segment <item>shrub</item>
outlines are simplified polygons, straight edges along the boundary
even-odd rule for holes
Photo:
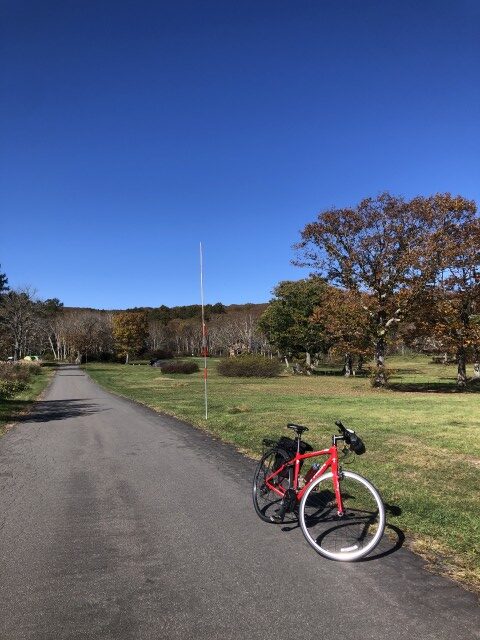
[[[21,381],[27,383],[30,379],[31,373],[29,365],[17,364],[11,366],[9,372],[7,372],[7,379],[10,380]]]
[[[174,358],[172,351],[162,349],[158,349],[145,353],[143,357],[151,361],[160,360],[169,360]]]
[[[21,380],[12,380],[0,379],[0,399],[6,399],[18,393],[27,387],[27,383]]]
[[[103,351],[96,354],[90,354],[88,358],[89,362],[94,362],[117,363],[123,363],[125,360],[125,358],[121,357],[120,358],[114,353],[107,351]]]
[[[20,362],[18,363],[4,363],[0,364],[0,399],[6,399],[18,393],[27,387],[32,375],[37,375],[40,371],[40,365],[36,363],[30,363]]]
[[[26,365],[21,365],[23,366],[27,366],[30,375],[36,375],[40,374],[41,370],[41,365],[37,362],[33,362]]]
[[[20,380],[25,382],[29,381],[34,368],[39,366],[30,364],[17,362],[18,363],[4,363],[0,364],[0,379],[5,380]]]
[[[199,371],[199,367],[197,363],[193,361],[173,361],[162,364],[161,368],[161,372],[165,374],[176,374],[180,373],[185,374],[191,374]]]
[[[253,377],[268,378],[278,376],[282,370],[282,366],[280,362],[276,360],[266,358],[259,355],[247,354],[241,356],[224,359],[218,363],[218,371],[221,375],[229,377]]]

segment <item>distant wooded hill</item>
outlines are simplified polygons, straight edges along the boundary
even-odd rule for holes
[[[172,320],[179,319],[185,320],[201,318],[201,304],[168,307],[165,304],[158,307],[139,307],[124,309],[113,309],[108,310],[82,307],[64,307],[68,311],[83,311],[113,313],[121,311],[133,311],[137,312],[142,311],[147,312],[149,321],[160,321],[166,324]],[[251,313],[257,318],[267,307],[269,303],[251,303],[224,305],[223,303],[217,302],[216,304],[205,304],[205,314],[207,321],[214,316],[229,315],[236,315],[244,313]]]

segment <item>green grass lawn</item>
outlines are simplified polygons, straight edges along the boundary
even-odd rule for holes
[[[30,384],[25,390],[6,400],[0,399],[0,436],[4,434],[6,425],[16,420],[22,414],[28,411],[31,407],[35,400],[46,387],[53,375],[55,366],[47,364],[41,367],[40,372],[36,375],[32,376]]]
[[[274,379],[224,378],[216,375],[216,360],[209,360],[209,419],[204,418],[202,375],[162,375],[160,370],[145,366],[129,366],[110,364],[89,364],[87,370],[95,380],[113,392],[132,398],[156,410],[176,416],[209,431],[250,455],[260,455],[262,437],[284,435],[286,422],[296,422],[310,427],[306,439],[320,448],[328,445],[337,419],[354,428],[366,442],[367,455],[355,458],[350,468],[362,473],[374,482],[390,507],[389,523],[404,532],[411,546],[429,559],[436,568],[480,589],[480,561],[477,553],[480,536],[480,393],[455,393],[455,366],[431,365],[427,357],[390,358],[388,365],[397,371],[391,380],[392,390],[374,390],[366,378],[345,378],[339,375],[293,376],[286,374]]]

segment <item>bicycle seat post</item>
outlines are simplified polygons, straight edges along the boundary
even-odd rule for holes
[[[301,453],[300,452],[301,438],[301,433],[297,432],[296,433],[296,439],[295,437],[297,444],[297,454]]]
[[[288,423],[290,424],[287,424],[287,428],[289,428],[295,431],[296,435],[297,450],[297,454],[300,453],[301,439],[301,435],[304,431],[308,431],[308,428],[303,426],[292,423]]]

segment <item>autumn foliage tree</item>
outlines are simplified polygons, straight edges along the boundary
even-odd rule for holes
[[[355,374],[354,359],[357,359],[357,372],[361,371],[366,357],[370,357],[373,352],[375,332],[371,327],[370,301],[367,295],[352,291],[328,287],[318,306],[314,308],[310,320],[313,327],[319,328],[325,344],[331,345],[330,352],[340,355],[344,358],[344,376],[349,376]]]
[[[438,259],[439,243],[430,241],[434,234],[445,229],[437,224],[436,216],[441,208],[446,219],[452,219],[471,206],[470,202],[460,197],[455,198],[447,194],[439,194],[430,198],[418,197],[408,201],[385,192],[375,198],[366,198],[353,208],[331,209],[321,212],[315,221],[306,225],[301,234],[301,241],[296,246],[298,253],[295,263],[301,266],[310,266],[329,283],[353,292],[364,293],[369,297],[369,312],[374,338],[374,353],[376,365],[375,383],[382,387],[385,383],[385,357],[389,336],[396,324],[408,317],[415,301],[441,267]]]
[[[149,329],[148,322],[148,316],[146,312],[141,311],[139,312],[124,312],[116,314],[113,318],[113,335],[118,353],[125,358],[125,364],[128,364],[130,356],[138,354],[140,350],[144,347],[148,334]]]
[[[472,354],[478,362],[480,343],[480,221],[477,217],[475,203],[459,197],[455,198],[447,194],[432,197],[428,202],[432,212],[432,232],[428,241],[428,256],[431,262],[435,264],[434,274],[417,307],[417,328],[419,332],[434,337],[446,352],[454,353],[457,362],[457,384],[460,390],[467,385],[466,365],[468,356]]]

